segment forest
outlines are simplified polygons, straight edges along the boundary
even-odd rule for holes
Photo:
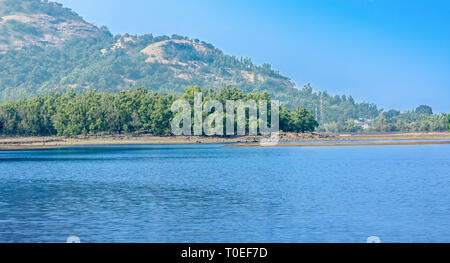
[[[112,134],[129,133],[145,133],[157,135],[171,135],[171,121],[174,116],[171,110],[171,105],[178,99],[183,99],[193,103],[193,96],[195,92],[203,92],[205,101],[210,100],[217,100],[223,103],[227,100],[270,100],[269,92],[245,94],[239,89],[230,87],[222,88],[217,92],[213,90],[202,90],[198,87],[188,87],[182,96],[164,94],[141,87],[140,88],[114,93],[91,90],[84,93],[76,93],[72,91],[65,93],[52,93],[42,96],[5,103],[0,106],[0,134],[8,136],[51,136],[55,135],[64,136]],[[287,132],[313,132],[319,125],[310,111],[301,107],[292,112],[283,106],[280,110],[280,129]]]
[[[402,112],[395,110],[390,110],[381,114],[375,120],[372,130],[379,132],[391,132],[396,131],[413,132],[417,131],[426,132],[434,132],[432,131],[440,132],[450,130],[450,114],[440,113],[442,114],[433,114],[430,106],[422,105],[413,110]]]

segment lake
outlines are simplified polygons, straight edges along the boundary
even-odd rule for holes
[[[70,235],[78,236],[82,242],[183,242],[365,242],[369,236],[378,236],[382,242],[450,242],[450,145],[271,148],[226,148],[218,145],[151,145],[129,146],[72,147],[60,149],[0,152],[0,242],[65,242]]]

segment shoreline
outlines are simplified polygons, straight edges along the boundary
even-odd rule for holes
[[[40,137],[36,136],[30,137],[0,137],[0,151],[17,150],[51,149],[58,148],[78,146],[97,146],[120,145],[158,145],[171,144],[169,145],[202,144],[233,143],[256,143],[261,140],[262,136],[243,136],[221,137],[191,136],[155,136],[145,134],[141,135],[123,134],[121,135],[89,136],[63,137],[59,136]],[[321,140],[329,137],[319,134],[290,134],[285,136],[296,141],[308,141]]]
[[[262,147],[260,148],[271,147],[333,147],[356,146],[389,146],[422,145],[433,145],[450,144],[450,141],[419,141],[397,142],[372,142],[352,143],[348,142],[326,143],[296,143],[280,144],[267,146],[263,146],[258,144],[245,144],[227,145],[223,147]]]
[[[259,141],[264,137],[258,136],[209,137],[193,136],[172,136],[134,135],[127,134],[123,135],[88,136],[66,137],[57,136],[51,137],[0,137],[0,151],[17,150],[29,150],[50,149],[77,146],[96,146],[119,145],[152,145],[175,144],[204,144],[233,143],[233,145],[227,145],[227,147],[255,147],[260,146]],[[347,146],[370,145],[403,145],[446,144],[450,144],[444,141],[440,142],[431,141],[425,142],[428,140],[450,140],[450,132],[444,132],[440,133],[394,133],[388,134],[384,133],[370,134],[336,134],[314,133],[296,134],[298,133],[280,133],[280,143],[291,142],[294,144],[282,144],[274,147],[315,146]],[[356,143],[353,141],[373,141],[375,142]],[[419,140],[419,142],[397,142],[406,140],[410,141]],[[375,141],[398,141],[396,142],[377,142]],[[301,144],[301,142],[310,142],[307,144]]]

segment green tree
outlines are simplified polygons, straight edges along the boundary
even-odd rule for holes
[[[433,111],[431,107],[427,105],[421,105],[415,109],[415,113],[420,114],[428,115],[432,115],[433,113]]]
[[[318,123],[311,112],[305,108],[301,107],[298,107],[291,115],[291,125],[290,130],[294,132],[311,132],[315,130],[319,125]]]
[[[450,132],[450,114],[448,114],[447,117],[447,128]]]
[[[288,132],[291,131],[291,113],[287,108],[283,107],[280,110],[279,114],[280,114],[279,118],[280,124],[279,122],[280,128],[280,130],[284,132]]]

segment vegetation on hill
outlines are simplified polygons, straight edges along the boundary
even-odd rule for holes
[[[149,35],[139,37],[123,36],[112,36],[106,31],[101,31],[93,38],[74,39],[65,43],[62,47],[36,48],[28,48],[0,55],[0,64],[7,66],[0,73],[0,101],[10,101],[53,92],[66,92],[70,90],[81,92],[92,89],[103,91],[118,92],[139,86],[145,86],[150,90],[168,94],[182,94],[185,87],[195,85],[217,90],[221,87],[232,85],[246,93],[257,93],[268,91],[274,99],[278,99],[288,108],[293,110],[299,107],[305,107],[311,111],[321,124],[332,122],[344,122],[350,118],[375,118],[380,113],[375,104],[367,103],[358,103],[350,96],[333,96],[325,92],[315,92],[309,84],[300,90],[287,78],[272,70],[269,65],[255,66],[250,59],[238,58],[226,55],[209,44],[176,36],[168,37],[164,36],[156,37]],[[157,48],[169,48],[169,52],[158,53],[161,60],[149,60],[150,56],[140,51],[162,42],[166,44]],[[193,48],[194,44],[203,47],[202,53]],[[117,47],[117,43],[121,43],[121,47]],[[170,48],[171,44],[177,44]]]
[[[56,93],[51,93],[31,99],[21,100],[0,105],[0,134],[11,136],[19,135],[26,136],[32,135],[39,136],[59,135],[68,136],[94,134],[105,134],[143,132],[158,135],[171,135],[171,122],[174,116],[171,110],[172,103],[179,98],[193,101],[192,95],[195,91],[204,92],[204,100],[217,100],[224,103],[228,100],[269,100],[269,93],[251,94],[245,94],[235,88],[223,88],[216,92],[212,90],[201,90],[197,87],[189,87],[182,96],[167,95],[141,88],[117,93],[99,92],[92,90],[80,94],[70,91],[64,94]],[[291,112],[285,108],[281,108],[280,126],[284,131],[295,132],[302,132],[313,131],[318,125],[310,111],[300,107],[295,111]]]

